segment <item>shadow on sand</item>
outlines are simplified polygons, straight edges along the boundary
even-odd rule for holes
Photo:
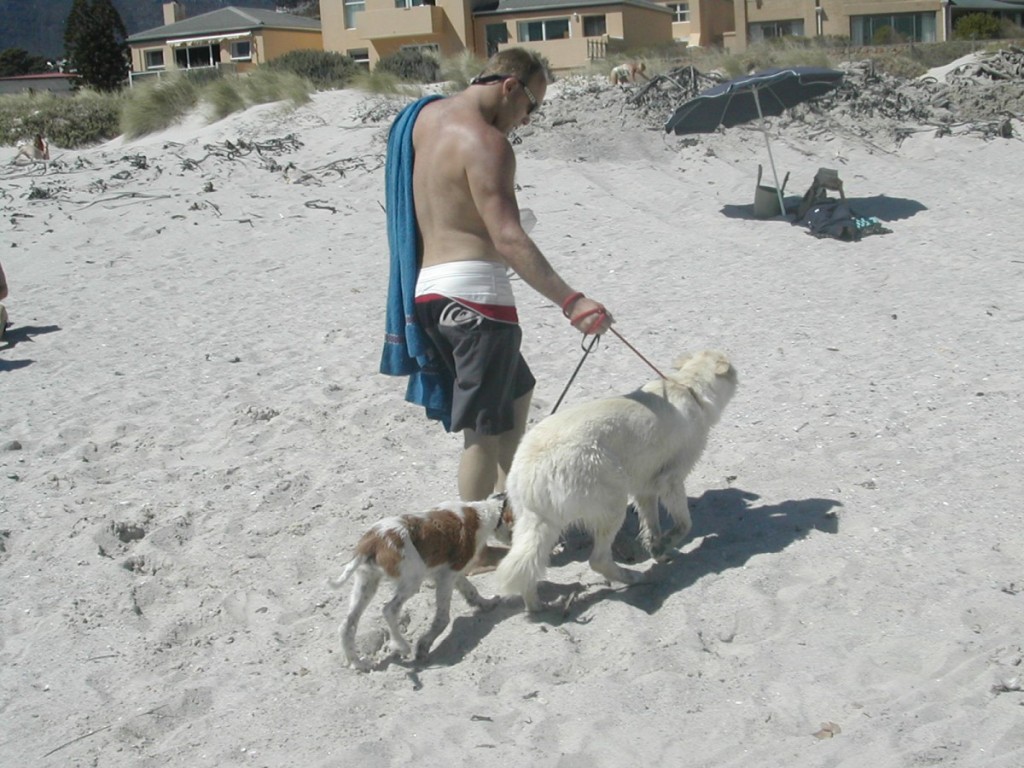
[[[545,601],[566,600],[569,604],[565,611],[543,611],[536,616],[538,621],[553,625],[565,623],[587,623],[584,613],[600,601],[615,600],[634,606],[648,614],[656,613],[669,597],[707,576],[743,566],[755,555],[777,553],[816,530],[828,533],[838,533],[838,518],[833,511],[842,505],[837,500],[818,498],[785,501],[775,505],[753,506],[758,495],[735,488],[708,491],[690,502],[693,530],[688,540],[689,547],[699,540],[698,546],[667,563],[654,565],[644,583],[629,587],[616,586],[589,590],[579,583],[563,584],[544,581],[539,584],[540,598]],[[448,666],[458,663],[502,620],[523,610],[521,598],[510,598],[492,612],[458,616],[424,663],[395,662],[414,669],[426,666]],[[590,539],[582,533],[572,532],[567,536],[564,550],[552,559],[548,576],[558,578],[557,567],[572,561],[586,562],[590,552]],[[632,511],[624,525],[625,537],[633,536],[639,526]],[[640,566],[649,569],[650,561]]]
[[[847,197],[847,202],[856,215],[864,217],[874,217],[884,222],[890,222],[909,218],[927,209],[925,205],[916,200],[879,195],[868,197]],[[787,217],[777,216],[766,219],[760,219],[754,216],[754,208],[753,203],[745,205],[725,204],[720,213],[729,218],[770,222],[793,223],[793,218],[802,198],[797,196],[786,196],[784,200],[787,212]]]
[[[32,342],[34,336],[61,330],[56,324],[49,326],[12,326],[7,329],[2,340],[0,340],[0,352],[12,349],[22,342]],[[35,361],[31,359],[22,359],[14,360],[0,358],[0,372],[14,370],[26,367]]]

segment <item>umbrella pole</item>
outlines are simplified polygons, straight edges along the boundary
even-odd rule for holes
[[[765,139],[779,203],[781,215],[785,216],[786,212],[784,204],[782,191],[780,188],[776,169],[771,149],[769,136],[767,127],[765,123],[759,99],[759,93],[757,88],[753,88],[753,93],[763,134]]]

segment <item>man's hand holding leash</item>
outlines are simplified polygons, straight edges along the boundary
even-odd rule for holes
[[[563,301],[561,306],[564,316],[569,319],[574,328],[587,335],[599,335],[609,330],[614,320],[605,307],[600,303],[588,298],[581,292],[574,292]]]

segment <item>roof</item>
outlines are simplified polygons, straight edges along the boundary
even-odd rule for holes
[[[952,5],[956,8],[986,10],[1001,10],[1024,11],[1024,0],[951,0]]]
[[[671,13],[667,6],[658,4],[647,0],[492,0],[476,6],[473,12],[473,16],[481,16],[513,13],[564,10],[584,13],[587,8],[615,5],[627,5],[667,13]]]
[[[250,31],[256,29],[279,29],[321,31],[321,24],[319,20],[262,9],[231,6],[185,19],[175,23],[138,32],[127,37],[127,43],[131,43],[182,37],[193,37],[213,34]]]
[[[7,81],[23,81],[53,79],[76,79],[80,76],[74,73],[52,72],[38,73],[23,75],[0,76],[0,80]]]

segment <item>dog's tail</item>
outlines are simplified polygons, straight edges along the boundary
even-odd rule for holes
[[[501,561],[496,571],[496,576],[501,593],[523,595],[529,597],[534,592],[537,583],[543,576],[547,566],[551,549],[557,541],[560,531],[528,510],[517,510],[510,551]]]
[[[361,557],[357,556],[350,561],[343,569],[339,576],[328,579],[328,584],[335,589],[340,588],[351,576],[354,572],[365,560]]]

